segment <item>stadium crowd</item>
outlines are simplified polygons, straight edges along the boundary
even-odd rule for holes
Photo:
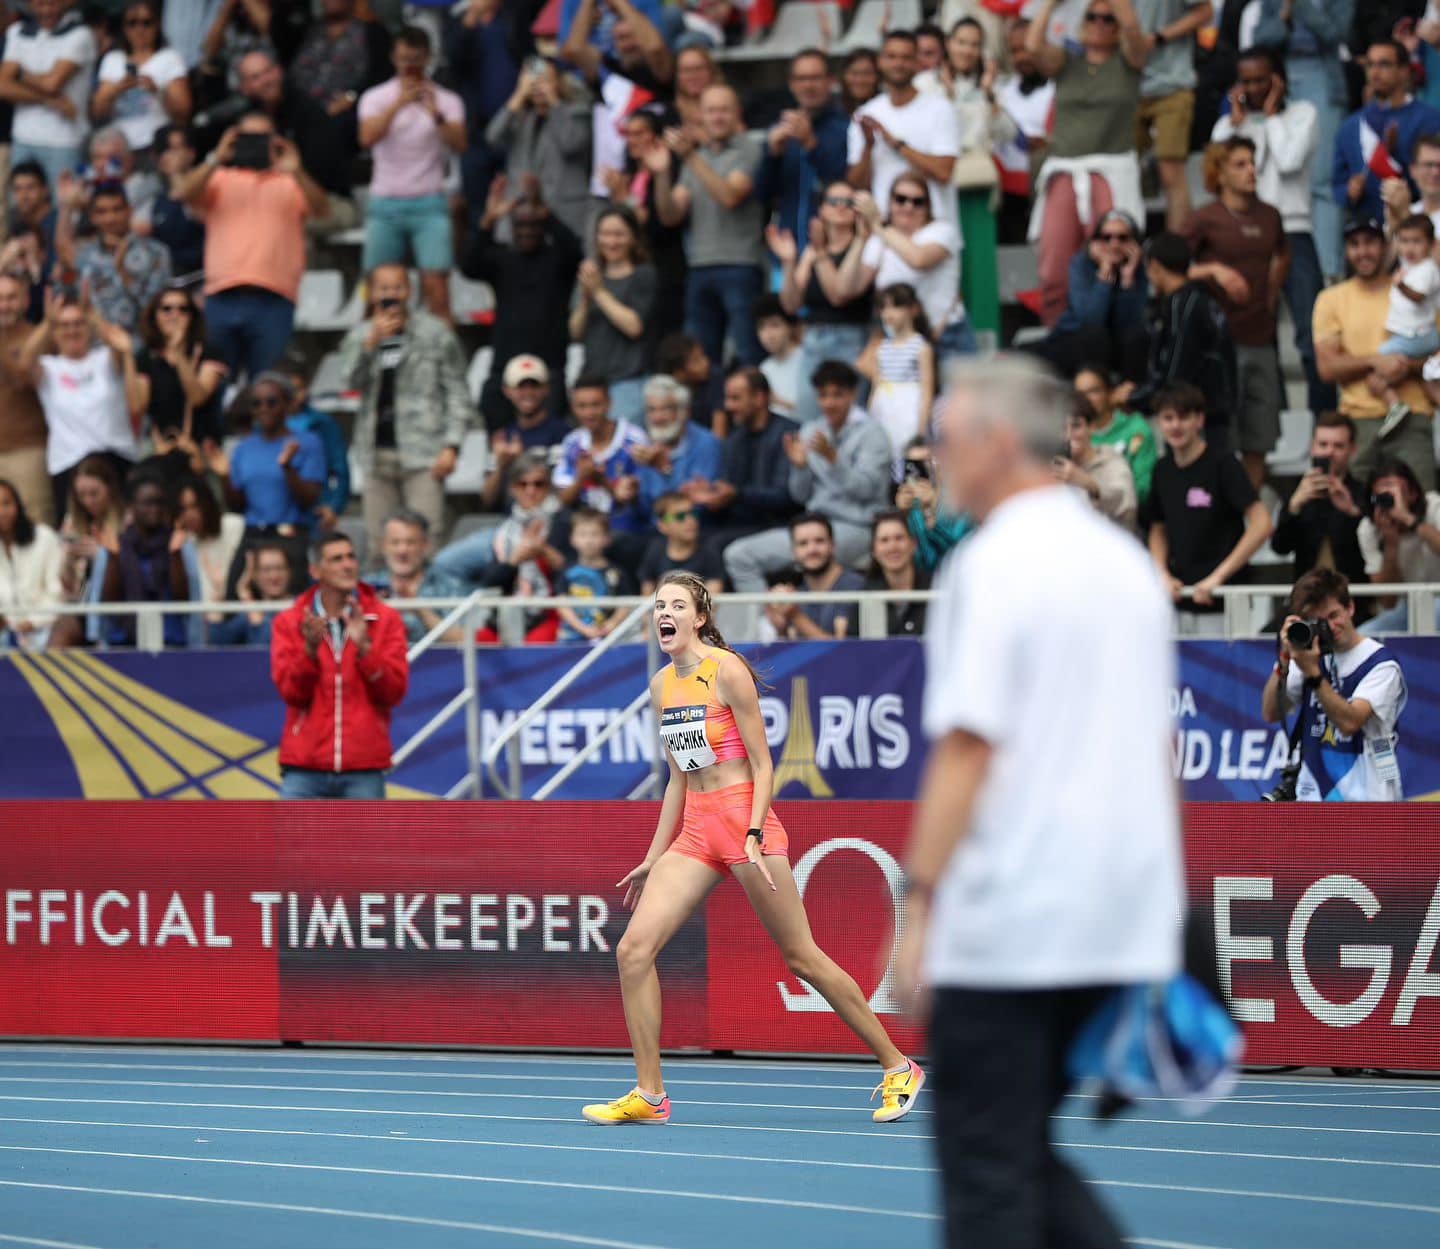
[[[1246,579],[1257,556],[1377,582],[1440,581],[1440,506],[1431,418],[1440,389],[1440,7],[1418,0],[1005,0],[858,0],[858,4],[621,0],[436,5],[352,0],[7,0],[0,85],[8,202],[0,258],[0,644],[29,648],[134,642],[132,619],[46,614],[55,603],[284,600],[305,587],[312,539],[345,529],[382,597],[450,597],[475,588],[572,595],[576,606],[527,619],[528,640],[594,640],[618,620],[584,600],[648,588],[675,566],[736,590],[921,588],[970,523],[947,509],[928,446],[931,410],[952,360],[1001,345],[1036,354],[1075,381],[1074,414],[1055,434],[1054,473],[1148,545],[1172,586],[1182,633],[1219,631],[1219,587]],[[260,611],[168,619],[167,644],[264,644],[272,618]],[[761,637],[853,637],[855,610],[776,605],[756,618]],[[306,312],[319,275],[349,265],[356,298],[320,326]],[[1030,288],[1002,305],[1000,268],[1031,253]],[[1299,467],[1277,468],[1277,444],[1295,428],[1313,440]],[[1406,609],[1384,601],[1366,629],[1403,628]],[[891,634],[922,630],[923,609],[894,607]],[[455,476],[478,437],[482,467],[464,492]],[[421,610],[403,621],[413,640],[438,618]]]

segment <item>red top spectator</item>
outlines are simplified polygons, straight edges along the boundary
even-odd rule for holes
[[[321,538],[310,570],[317,583],[276,619],[272,635],[272,677],[286,704],[286,718],[278,762],[286,774],[281,796],[312,796],[304,773],[376,773],[391,766],[390,715],[408,689],[407,639],[402,617],[359,580],[357,555],[349,538],[337,532]],[[327,796],[352,796],[338,791]]]

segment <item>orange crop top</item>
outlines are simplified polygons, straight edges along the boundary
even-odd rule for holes
[[[697,670],[682,679],[677,675],[673,664],[665,670],[662,687],[660,736],[662,743],[683,771],[691,771],[748,755],[732,711],[718,702],[719,657],[711,651],[701,661]]]

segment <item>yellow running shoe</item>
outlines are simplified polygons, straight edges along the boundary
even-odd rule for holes
[[[926,1079],[924,1072],[913,1060],[907,1060],[908,1065],[905,1070],[886,1074],[881,1084],[877,1085],[871,1096],[872,1101],[877,1093],[882,1095],[882,1106],[874,1111],[872,1117],[875,1122],[886,1123],[901,1119],[911,1111]]]
[[[668,1124],[671,1108],[670,1100],[666,1094],[658,1107],[647,1100],[637,1087],[621,1098],[608,1103],[593,1104],[584,1106],[581,1114],[593,1124],[614,1125],[629,1123],[650,1124]]]

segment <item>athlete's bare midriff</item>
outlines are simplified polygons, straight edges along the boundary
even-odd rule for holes
[[[753,782],[753,773],[748,758],[738,758],[720,762],[687,774],[685,778],[687,791],[707,793],[734,786]]]

